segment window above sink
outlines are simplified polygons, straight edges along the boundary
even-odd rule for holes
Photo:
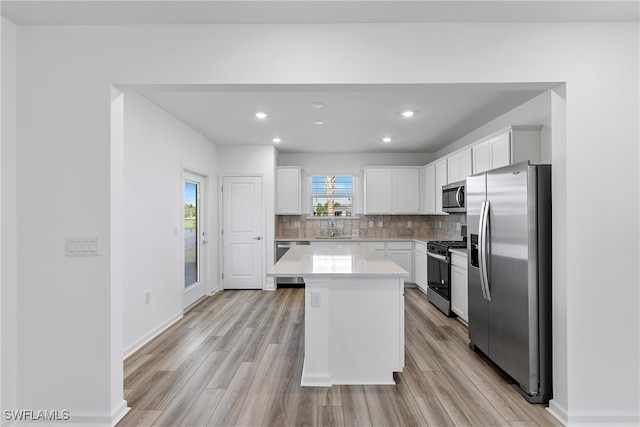
[[[329,218],[352,217],[353,213],[353,176],[345,175],[327,175],[325,176],[315,175],[311,177],[311,196],[312,216],[318,218]]]

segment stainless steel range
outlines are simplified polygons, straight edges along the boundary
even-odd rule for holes
[[[427,299],[448,317],[455,317],[456,315],[451,310],[451,285],[450,280],[451,266],[451,262],[449,249],[467,247],[467,241],[431,241],[427,243],[427,254],[428,258],[427,269],[428,286],[427,295]]]

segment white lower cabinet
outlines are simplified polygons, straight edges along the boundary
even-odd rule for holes
[[[467,265],[467,257],[457,252],[451,252],[451,275],[450,279],[451,283],[451,309],[464,323],[468,323],[468,288]]]
[[[383,254],[384,256],[385,252],[385,242],[377,241],[375,242],[364,242],[360,243],[368,246],[370,250],[379,252]]]
[[[412,283],[416,281],[414,273],[414,258],[414,243],[411,241],[357,241],[359,240],[347,241],[341,240],[335,241],[330,239],[314,240],[312,239],[310,243],[312,245],[358,244],[368,246],[369,250],[378,252],[390,259],[409,273],[409,277],[404,281]],[[421,245],[425,248],[421,251],[424,255],[424,272],[419,275],[424,278],[424,287],[423,289],[426,293],[426,244],[416,243],[416,245]]]
[[[421,290],[426,293],[428,285],[427,272],[427,257],[426,253],[427,249],[427,245],[423,243],[416,242],[414,252],[414,281]]]
[[[406,270],[409,274],[408,282],[414,282],[414,278],[412,273],[413,269],[413,242],[387,242],[386,247],[386,256],[401,267]]]

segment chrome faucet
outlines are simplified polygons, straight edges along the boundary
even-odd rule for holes
[[[331,237],[335,237],[337,233],[336,226],[335,222],[332,220],[330,220],[329,225],[329,236]]]

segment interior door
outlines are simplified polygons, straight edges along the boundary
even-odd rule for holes
[[[205,177],[185,171],[183,175],[183,245],[184,279],[183,308],[186,308],[205,296],[205,270],[203,262],[206,258],[204,254],[206,242],[204,196]]]
[[[223,177],[222,195],[223,213],[223,228],[222,232],[223,248],[223,272],[222,281],[224,289],[263,289],[265,280],[264,269],[264,256],[265,250],[262,189],[262,177]]]

